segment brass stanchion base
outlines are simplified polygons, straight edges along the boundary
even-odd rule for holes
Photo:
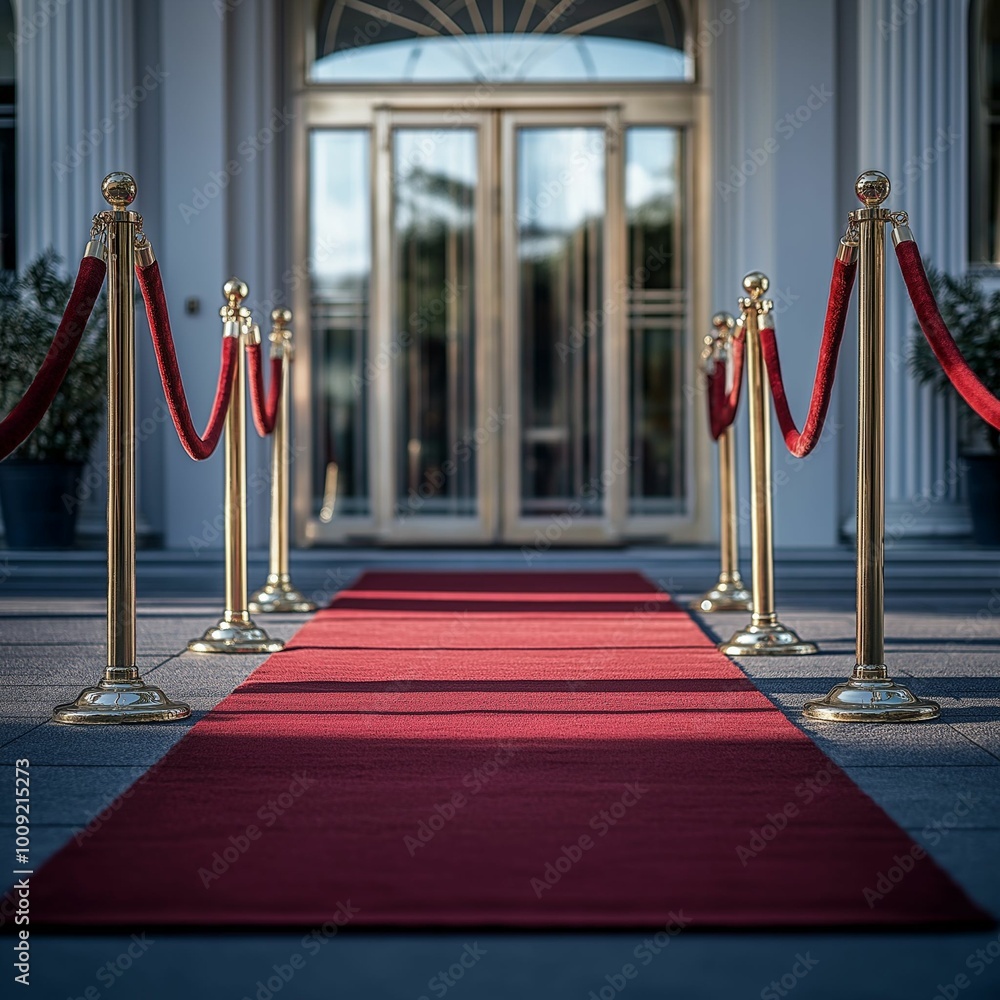
[[[232,653],[236,654],[251,653],[276,652],[284,649],[284,642],[279,639],[272,639],[246,615],[238,618],[223,617],[218,624],[207,630],[201,638],[191,640],[187,647],[189,651],[204,653]]]
[[[54,722],[66,724],[106,724],[174,721],[186,718],[192,713],[190,707],[183,703],[171,701],[159,687],[145,684],[141,679],[126,682],[100,681],[97,686],[84,689],[74,702],[58,706],[53,709],[52,718]]]
[[[731,656],[770,655],[801,655],[818,653],[818,648],[814,643],[802,640],[795,632],[776,621],[769,624],[760,624],[752,623],[737,632],[726,642],[720,643],[718,648],[724,653]]]
[[[719,581],[702,596],[690,602],[689,607],[693,610],[698,610],[706,613],[728,611],[752,611],[752,595],[745,587],[738,574],[729,579],[720,576]]]
[[[940,706],[934,702],[918,698],[907,688],[894,682],[888,677],[887,668],[883,665],[877,667],[856,667],[854,676],[844,684],[836,685],[824,698],[806,703],[802,712],[809,719],[830,722],[915,722],[932,720],[940,715]]]
[[[317,610],[317,605],[304,597],[292,583],[289,574],[269,574],[265,586],[250,596],[248,607],[252,613],[263,613],[281,612],[304,613]]]

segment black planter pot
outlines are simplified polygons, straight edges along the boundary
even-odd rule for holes
[[[964,459],[967,469],[968,496],[973,526],[973,538],[978,545],[989,547],[1000,547],[1000,455],[966,455]]]
[[[77,492],[83,464],[78,462],[31,462],[8,460],[0,463],[0,500],[7,546],[13,549],[64,549],[74,545],[78,507]]]

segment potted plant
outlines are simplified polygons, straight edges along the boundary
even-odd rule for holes
[[[74,544],[80,475],[103,424],[106,406],[107,312],[102,294],[60,390],[37,428],[11,456],[0,464],[0,501],[7,544],[11,548],[67,548]],[[0,273],[0,413],[8,413],[23,396],[51,344],[74,284],[58,270],[61,260],[51,248],[32,261],[21,274]]]
[[[950,276],[927,265],[926,271],[943,319],[972,371],[994,395],[1000,395],[1000,289],[988,294],[980,280],[971,275]],[[963,426],[961,438],[974,540],[983,546],[1000,546],[1000,433],[983,421],[962,401]],[[916,335],[910,345],[909,367],[918,382],[929,385],[941,393],[955,392],[922,333],[916,325]]]

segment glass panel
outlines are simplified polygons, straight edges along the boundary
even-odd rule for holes
[[[394,132],[393,243],[395,282],[395,321],[392,351],[397,360],[397,517],[437,515],[477,516],[477,452],[482,443],[475,428],[474,283],[474,241],[477,198],[477,134],[473,129],[399,129]]]
[[[318,82],[402,82],[406,81],[479,82],[663,81],[692,79],[692,59],[685,55],[685,24],[679,0],[661,0],[624,4],[606,0],[542,2],[535,0],[501,3],[491,0],[461,0],[454,2],[419,0],[393,0],[379,9],[363,0],[330,0],[322,7],[317,27],[316,61],[311,66],[311,79]]]
[[[402,41],[339,52],[322,59],[313,65],[312,78],[315,82],[442,82],[575,82],[687,80],[688,60],[683,52],[647,42],[629,40],[579,37],[488,36],[476,38],[432,38]]]
[[[521,410],[521,515],[536,516],[564,513],[574,517],[600,516],[604,510],[605,485],[602,481],[602,417],[601,358],[604,341],[602,299],[605,199],[605,133],[603,128],[571,127],[563,128],[524,128],[517,130],[517,181],[516,246],[519,276]]]
[[[310,257],[313,393],[315,441],[313,456],[313,512],[328,520],[330,497],[325,493],[336,482],[335,515],[366,515],[370,513],[367,433],[369,293],[372,261],[371,240],[370,141],[368,130],[323,130],[310,133]]]
[[[991,122],[985,130],[986,136],[986,164],[985,175],[987,179],[987,189],[984,193],[986,205],[984,233],[986,243],[984,261],[996,265],[1000,265],[1000,117],[995,121]]]
[[[660,515],[684,511],[686,496],[684,402],[682,387],[686,322],[686,291],[684,285],[684,248],[681,219],[682,135],[677,128],[629,128],[626,134],[625,153],[629,299],[630,412],[630,512],[634,515]]]

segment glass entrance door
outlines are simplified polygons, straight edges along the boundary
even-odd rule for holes
[[[567,110],[401,111],[379,108],[371,130],[314,130],[311,136],[311,217],[314,420],[312,538],[372,537],[394,542],[513,543],[538,553],[558,544],[608,543],[625,537],[631,519],[678,512],[686,499],[686,450],[682,388],[685,300],[680,233],[681,129],[624,127],[618,109]],[[328,172],[351,175],[331,183]]]
[[[605,115],[510,113],[503,117],[504,192],[502,200],[506,301],[503,327],[505,354],[505,405],[513,417],[505,448],[504,533],[509,540],[531,543],[540,551],[558,542],[615,540],[620,532],[620,494],[610,470],[613,451],[624,453],[624,429],[614,417],[618,360],[621,285],[611,280],[623,270],[620,251],[619,159],[617,115],[610,111]]]

